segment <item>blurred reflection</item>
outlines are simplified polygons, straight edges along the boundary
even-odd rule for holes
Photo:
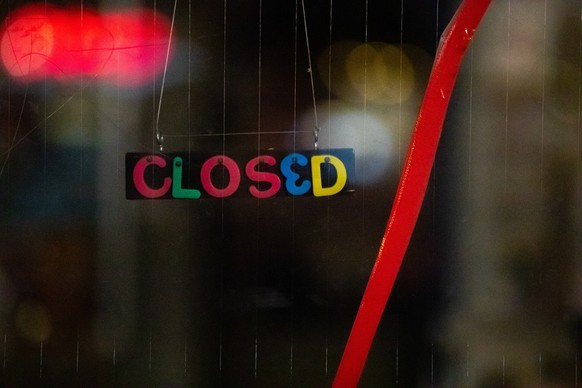
[[[454,267],[462,276],[451,280],[452,306],[443,332],[449,355],[445,384],[455,386],[463,384],[470,387],[503,386],[531,387],[539,385],[557,387],[572,385],[578,367],[576,329],[580,313],[580,297],[574,292],[580,283],[580,104],[579,5],[564,1],[553,2],[551,8],[543,1],[494,3],[483,29],[474,43],[473,61],[465,69],[466,89],[459,93],[459,104],[470,104],[469,114],[456,112],[455,125],[459,129],[455,143],[458,165],[461,169],[459,189],[460,209],[451,209],[450,219],[456,230]],[[455,363],[466,360],[466,373],[461,373]]]
[[[162,14],[158,14],[151,10],[138,8],[105,13],[98,13],[89,8],[65,8],[41,3],[24,6],[12,11],[4,22],[0,44],[0,52],[3,64],[10,76],[22,81],[44,81],[51,79],[65,81],[82,77],[93,77],[120,85],[133,86],[150,83],[163,68],[168,47],[170,31],[170,21]]]
[[[405,51],[396,46],[382,42],[360,43],[353,41],[340,41],[330,46],[320,54],[318,61],[318,68],[321,80],[336,96],[350,102],[359,103],[366,102],[372,104],[388,105],[405,103],[410,97],[415,86],[417,75]],[[330,76],[329,61],[330,57],[333,62],[333,69]]]
[[[37,343],[43,342],[49,339],[52,328],[52,324],[50,315],[44,306],[33,302],[28,301],[20,304],[17,308],[15,315],[15,325],[19,333],[29,341]]]
[[[364,113],[361,107],[335,100],[328,103],[319,105],[319,110],[324,114],[320,126],[320,146],[324,148],[351,148],[355,150],[358,172],[354,181],[366,185],[371,185],[380,181],[384,181],[398,172],[396,168],[398,158],[397,149],[398,134],[395,127],[397,123],[384,113],[377,110],[370,110]],[[301,124],[308,128],[312,117],[311,113],[307,113],[302,116]]]
[[[73,9],[41,4],[39,18],[21,18],[18,9],[25,1],[0,2],[7,25],[2,43],[8,67],[0,79],[0,386],[66,386],[321,387],[330,385],[380,243],[438,39],[436,35],[450,15],[448,2],[405,1],[336,2],[306,2],[315,67],[315,94],[320,125],[320,148],[354,148],[358,180],[355,193],[324,198],[274,197],[267,200],[235,197],[222,200],[126,201],[125,196],[125,152],[158,152],[154,132],[161,80],[154,79],[165,56],[167,16],[174,2],[156,2],[156,17],[127,0],[128,14],[111,1],[86,1],[84,26],[80,24],[80,3]],[[579,5],[563,0],[552,2],[515,0],[495,2],[467,56],[451,106],[427,196],[411,244],[373,346],[361,386],[444,387],[572,386],[582,333],[581,194]],[[303,39],[295,2],[259,2],[232,0],[225,2],[178,2],[175,54],[170,64],[160,119],[169,152],[229,153],[313,149],[314,111]],[[146,32],[136,51],[129,50],[133,22],[112,17],[126,15]],[[79,39],[51,42],[50,37],[77,28]],[[27,27],[30,33],[21,46],[13,46]],[[138,80],[148,86],[130,89]],[[58,26],[53,18],[72,21]],[[60,44],[62,57],[53,51]]]

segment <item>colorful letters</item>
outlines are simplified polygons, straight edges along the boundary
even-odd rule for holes
[[[311,187],[311,183],[309,180],[305,180],[298,186],[296,182],[302,177],[292,169],[294,165],[307,166],[308,160],[303,154],[294,153],[287,156],[282,160],[281,165],[281,170],[283,174],[286,178],[285,186],[288,192],[293,195],[302,195],[308,192]]]
[[[244,156],[228,156],[220,154],[202,155],[184,153],[160,154],[130,153],[126,154],[126,198],[131,199],[198,199],[206,197],[217,198],[246,195],[261,199],[269,198],[278,195],[328,197],[343,192],[352,192],[351,183],[355,170],[355,157],[352,149],[333,149],[322,151],[301,151],[283,155],[271,152],[249,158]],[[241,165],[245,173],[241,175]]]

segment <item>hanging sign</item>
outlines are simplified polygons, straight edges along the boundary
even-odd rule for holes
[[[269,151],[251,155],[199,154],[185,152],[173,153],[126,153],[126,199],[182,199],[223,198],[233,196],[247,196],[259,198],[266,198],[285,195],[325,197],[354,191],[355,158],[354,149],[331,149],[311,151],[296,151],[289,153]]]

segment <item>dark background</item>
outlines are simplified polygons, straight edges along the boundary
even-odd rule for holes
[[[442,30],[452,17],[457,1],[306,1],[306,16],[322,148],[354,148],[356,156],[356,192],[326,198],[298,197],[205,199],[197,201],[128,201],[125,197],[125,153],[159,151],[155,138],[158,107],[165,152],[259,154],[261,150],[312,150],[315,119],[301,1],[179,1],[175,22],[175,48],[163,87],[161,74],[151,84],[128,88],[91,77],[26,83],[1,75],[0,109],[0,377],[6,386],[66,386],[321,387],[331,385],[384,231],[410,135]],[[577,272],[579,193],[579,94],[579,21],[566,21],[576,7],[564,1],[553,4],[495,1],[463,65],[418,224],[368,358],[360,386],[527,386],[576,382]],[[90,7],[107,13],[123,7],[145,6],[171,18],[174,2],[54,2],[71,8],[72,15]],[[367,58],[350,74],[344,46],[354,51],[368,42]],[[0,4],[3,18],[25,2],[11,1]],[[375,61],[373,48],[383,48],[383,62]],[[561,80],[562,66],[569,68],[572,79]],[[405,72],[413,73],[414,83],[406,83]]]

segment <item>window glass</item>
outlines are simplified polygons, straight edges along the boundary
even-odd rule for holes
[[[331,385],[382,240],[418,112],[441,35],[459,3],[451,1],[329,1],[323,2],[239,0],[212,1],[61,1],[33,3],[13,0],[1,3],[0,72],[0,378],[5,386],[277,386],[322,387]],[[439,149],[417,225],[374,341],[361,380],[361,386],[577,386],[582,302],[580,251],[581,174],[580,170],[581,6],[568,1],[493,1],[467,52],[448,111]]]

